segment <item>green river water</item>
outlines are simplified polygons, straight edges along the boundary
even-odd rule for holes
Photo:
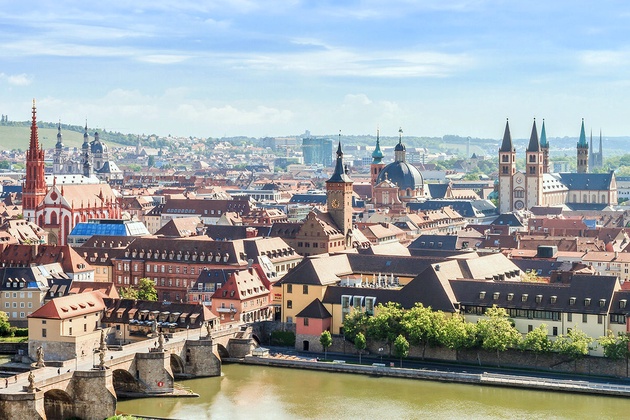
[[[630,398],[606,397],[554,392],[537,391],[413,380],[243,365],[224,365],[222,377],[187,380],[180,383],[199,394],[200,398],[154,398],[118,402],[118,410],[122,412],[179,419],[432,419],[630,419]]]

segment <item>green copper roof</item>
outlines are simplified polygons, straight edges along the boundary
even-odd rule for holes
[[[578,147],[588,148],[588,144],[586,140],[584,125],[584,119],[582,119],[581,130],[579,140],[577,144],[577,148]]]
[[[372,164],[380,164],[383,157],[383,154],[380,148],[379,133],[377,130],[377,134],[376,147],[372,154],[373,160]]]
[[[543,118],[543,122],[541,131],[540,142],[540,146],[543,148],[548,148],[549,146],[546,136],[545,122]]]

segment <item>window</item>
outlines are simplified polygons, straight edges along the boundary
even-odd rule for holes
[[[552,329],[553,333],[552,331],[553,336],[557,336],[558,334],[558,327],[553,327],[553,331]]]
[[[572,313],[568,313],[567,316],[567,320],[568,322],[572,322]]]
[[[87,332],[87,325],[85,324],[84,323],[83,328],[84,332]]]
[[[602,324],[603,322],[603,315],[599,314],[598,317],[598,324]]]
[[[308,285],[303,285],[303,294],[308,294]]]
[[[292,284],[287,284],[287,293],[292,293]]]
[[[588,317],[587,319],[588,315],[586,314],[582,314],[582,321],[583,323],[587,323],[588,321]]]
[[[287,317],[287,321],[286,322],[290,324],[291,323],[293,323],[292,317],[288,316],[290,317]]]
[[[528,326],[528,332],[532,332],[533,330],[533,326],[534,325],[530,324]]]
[[[292,300],[287,300],[287,307],[288,309],[292,309]]]
[[[304,326],[308,326],[309,324],[309,318],[303,318],[303,324]]]
[[[47,332],[46,328],[42,328],[42,337],[45,338],[47,337]]]
[[[73,330],[71,326],[69,329],[69,335],[72,335],[73,334]]]

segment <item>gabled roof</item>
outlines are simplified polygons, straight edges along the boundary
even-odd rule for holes
[[[96,313],[105,309],[105,305],[103,301],[104,295],[99,291],[93,291],[74,295],[70,295],[54,299],[48,302],[28,316],[30,318],[53,319],[67,319],[90,314]]]
[[[322,303],[318,297],[308,305],[301,311],[296,315],[296,318],[303,318],[324,319],[331,318],[332,316]]]
[[[198,216],[193,216],[189,217],[180,217],[171,219],[161,228],[155,233],[156,236],[175,237],[182,237],[197,236],[197,228],[203,227],[203,224],[201,220]]]
[[[610,190],[614,174],[612,171],[607,173],[560,173],[559,175],[563,183],[571,190],[588,190],[593,191]],[[574,205],[574,203],[567,203],[567,205]]]

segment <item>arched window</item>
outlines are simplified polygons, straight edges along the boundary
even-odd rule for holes
[[[50,224],[53,225],[57,225],[57,213],[52,211],[50,219]]]
[[[67,239],[67,235],[69,235],[70,231],[70,219],[68,215],[67,214],[64,218],[63,234],[64,236],[62,237]]]

